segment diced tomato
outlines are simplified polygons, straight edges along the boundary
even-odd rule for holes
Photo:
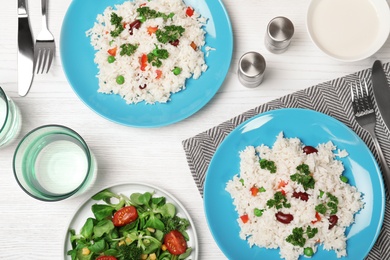
[[[115,48],[112,48],[107,51],[111,56],[115,56],[116,55],[117,47],[113,47]]]
[[[139,7],[146,6],[146,3],[143,3],[139,5],[141,6]]]
[[[258,194],[259,190],[256,186],[254,186],[250,189],[252,196],[256,196]]]
[[[321,218],[321,217],[317,211],[315,215],[316,219],[316,220],[311,221],[312,223],[313,224],[314,224],[322,219]]]
[[[195,50],[197,50],[197,45],[193,42],[191,42],[190,46]]]
[[[194,9],[190,7],[187,7],[186,11],[186,15],[190,17],[194,14]]]
[[[145,71],[145,67],[146,69],[148,59],[146,54],[143,54],[140,58],[140,69],[143,71]]]
[[[285,195],[286,197],[286,191],[282,189],[280,191],[284,197]]]
[[[147,31],[149,35],[151,35],[157,31],[158,30],[158,26],[152,27],[154,26],[149,26],[148,28],[147,26]]]
[[[240,217],[243,223],[247,223],[249,220],[249,218],[247,214],[243,215]]]
[[[156,75],[157,73],[156,79],[160,79],[162,75],[162,71],[160,70],[156,70]]]

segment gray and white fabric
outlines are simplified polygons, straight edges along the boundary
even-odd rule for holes
[[[203,186],[208,166],[219,144],[223,141],[226,136],[240,124],[258,114],[271,110],[283,108],[304,108],[318,111],[333,117],[352,129],[357,133],[368,146],[378,160],[378,157],[373,143],[369,134],[360,127],[355,120],[351,104],[350,84],[360,80],[366,80],[372,96],[371,81],[371,69],[369,68],[364,70],[313,86],[282,97],[252,109],[193,137],[185,140],[182,142],[190,170],[194,180],[201,195],[203,196]],[[376,243],[366,259],[370,260],[374,259],[379,260],[390,259],[390,214],[389,210],[390,205],[388,192],[386,195],[386,211],[382,230]],[[377,120],[376,133],[384,154],[388,163],[390,162],[390,133],[379,114],[376,107]],[[383,66],[387,75],[390,80],[390,63],[385,63]]]

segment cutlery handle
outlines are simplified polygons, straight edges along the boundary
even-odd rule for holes
[[[375,133],[374,127],[371,128],[373,129],[368,129],[369,132],[373,140],[380,160],[382,171],[382,175],[383,177],[388,190],[390,191],[390,169],[387,163],[381,148]]]
[[[47,14],[46,16],[47,10],[47,0],[41,0],[41,4],[42,20],[43,28],[46,28],[47,26]]]

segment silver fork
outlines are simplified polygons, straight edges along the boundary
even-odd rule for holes
[[[46,73],[48,72],[51,66],[52,62],[55,52],[55,41],[53,36],[48,29],[47,22],[47,0],[41,0],[42,18],[42,29],[38,36],[36,40],[34,51],[34,63],[36,67],[36,73],[43,73],[46,67]],[[41,68],[41,72],[40,71]]]
[[[382,174],[386,184],[387,188],[390,189],[390,170],[387,164],[381,148],[378,141],[376,134],[375,135],[376,116],[372,101],[369,93],[366,81],[364,81],[364,88],[362,82],[351,84],[351,93],[353,109],[355,114],[355,118],[359,125],[370,134],[374,143],[376,149],[381,163],[382,169]]]

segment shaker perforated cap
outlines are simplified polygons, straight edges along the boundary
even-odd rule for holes
[[[243,85],[247,87],[252,88],[256,87],[261,84],[264,74],[266,67],[266,63],[264,57],[260,53],[254,52],[245,53],[240,59],[238,66],[238,76],[239,80]]]
[[[292,22],[286,17],[279,16],[272,19],[268,24],[266,33],[265,38],[265,45],[270,52],[275,53],[281,53],[287,50],[288,47],[294,34],[294,26]]]

